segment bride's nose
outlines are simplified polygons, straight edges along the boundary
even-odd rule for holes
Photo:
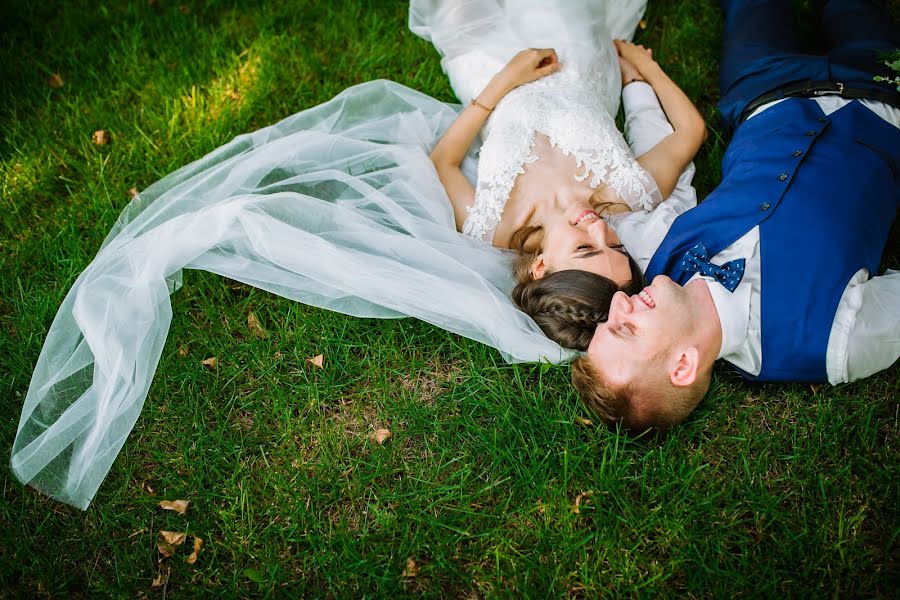
[[[599,219],[588,226],[588,232],[597,244],[601,246],[605,246],[607,241],[608,231],[608,225],[603,219]]]

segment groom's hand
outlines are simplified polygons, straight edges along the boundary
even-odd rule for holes
[[[641,75],[646,75],[647,71],[656,66],[656,62],[652,59],[652,50],[636,44],[623,40],[616,39],[614,43],[620,57],[632,65],[638,70]],[[623,70],[623,80],[625,79]]]

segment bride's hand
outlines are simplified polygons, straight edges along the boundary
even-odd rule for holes
[[[555,50],[551,49],[527,49],[516,54],[504,68],[497,74],[496,78],[508,92],[521,85],[534,81],[559,70],[562,66],[557,57]]]

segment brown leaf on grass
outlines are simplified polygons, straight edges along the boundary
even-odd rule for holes
[[[405,568],[402,573],[402,577],[409,578],[413,578],[417,576],[419,572],[419,568],[416,562],[413,557],[407,557]]]
[[[164,557],[171,557],[175,552],[175,546],[180,545],[184,542],[185,537],[185,533],[181,532],[176,532],[161,530],[159,533],[159,538],[157,545],[159,553]]]
[[[390,430],[381,428],[369,434],[369,440],[382,446],[388,438],[392,437],[392,433]]]
[[[641,30],[642,30],[646,29],[647,25],[647,21],[646,20],[642,20],[639,22],[639,26]]]
[[[187,346],[182,346],[178,351],[178,355],[183,358],[187,356],[189,351],[189,347]]]
[[[169,510],[177,512],[181,515],[185,515],[188,509],[189,501],[183,500],[176,500],[172,501],[164,500],[159,503],[159,506],[164,510]]]
[[[110,141],[110,137],[109,133],[105,130],[100,129],[94,132],[92,136],[92,141],[95,145],[102,146],[108,144]]]
[[[576,497],[574,506],[572,511],[576,514],[579,514],[581,505],[589,498],[593,495],[594,491],[588,491],[580,494]]]
[[[201,364],[210,368],[214,369],[216,368],[218,364],[217,357],[211,357],[201,361]]]
[[[170,567],[166,566],[162,566],[156,578],[153,579],[152,584],[152,588],[161,587],[167,582],[169,575],[170,571]]]
[[[133,187],[128,190],[128,193],[131,198],[135,198],[139,195],[139,191],[134,187]]]
[[[283,353],[279,351],[277,351],[273,356],[274,359],[277,360],[281,360],[283,357]]]
[[[251,310],[248,315],[247,321],[248,327],[253,335],[259,338],[263,338],[267,336],[267,332],[262,326],[259,320]]]
[[[200,550],[203,544],[203,540],[201,538],[194,536],[193,551],[184,561],[188,564],[192,564],[196,563],[198,556]]]
[[[810,386],[813,396],[817,395],[818,390],[822,387],[822,384],[818,383],[811,383]]]
[[[323,368],[324,358],[324,354],[319,354],[314,357],[305,359],[310,363],[319,368]]]
[[[184,542],[186,537],[186,533],[180,532],[161,530],[159,533],[160,537],[164,539],[168,543],[174,545],[180,545]]]
[[[575,418],[575,424],[587,427],[592,425],[592,421],[591,420],[584,417],[579,416]]]
[[[49,77],[47,81],[48,85],[53,88],[57,89],[63,86],[65,82],[59,73],[52,73]]]

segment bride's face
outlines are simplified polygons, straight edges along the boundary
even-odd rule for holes
[[[609,227],[594,210],[584,209],[577,212],[568,213],[563,212],[545,219],[542,229],[541,251],[532,264],[532,273],[536,280],[551,272],[572,269],[587,271],[609,278],[623,286],[633,279],[628,257],[613,228]]]

